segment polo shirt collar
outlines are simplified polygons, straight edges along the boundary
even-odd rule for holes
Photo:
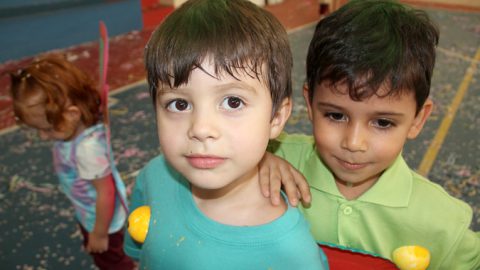
[[[411,171],[401,155],[399,155],[393,164],[382,174],[377,182],[367,191],[355,200],[393,207],[404,207],[408,206],[412,190],[413,178]],[[308,180],[311,188],[345,199],[343,195],[339,191],[335,183],[333,175],[326,167],[320,159],[316,151],[312,151],[312,153],[305,163],[304,170],[304,175]]]

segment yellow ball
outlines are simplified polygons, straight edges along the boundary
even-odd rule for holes
[[[151,215],[151,211],[149,206],[145,205],[137,208],[131,212],[128,218],[127,230],[130,235],[136,242],[143,243],[145,240],[148,230]]]
[[[402,270],[425,270],[428,266],[430,262],[430,255],[429,251],[425,248],[420,246],[403,246],[394,250],[392,255],[394,263]]]

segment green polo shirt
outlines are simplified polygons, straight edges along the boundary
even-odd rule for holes
[[[269,143],[269,151],[286,159],[306,177],[312,194],[312,205],[303,209],[304,215],[311,224],[312,232],[317,241],[331,243],[368,251],[389,259],[396,248],[407,245],[420,245],[425,247],[431,252],[431,261],[429,270],[440,269],[455,270],[480,269],[480,234],[469,230],[472,217],[472,210],[467,204],[451,196],[440,186],[412,171],[401,156],[384,172],[375,185],[355,200],[346,200],[338,190],[332,174],[322,162],[316,152],[313,137],[296,134],[288,135],[284,133]]]

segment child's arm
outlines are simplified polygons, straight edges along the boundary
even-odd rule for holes
[[[301,199],[304,204],[309,204],[311,200],[311,196],[308,184],[304,176],[289,163],[285,160],[268,152],[266,152],[259,165],[260,184],[263,195],[270,198],[273,205],[279,205],[280,201],[280,189],[283,184],[283,188],[286,193],[290,203],[292,206],[296,206]]]
[[[113,177],[110,173],[107,177],[101,178],[92,181],[97,193],[96,206],[96,217],[93,231],[89,233],[89,238],[86,249],[87,252],[96,253],[102,253],[108,249],[109,236],[108,231],[114,213],[115,201],[115,185]]]

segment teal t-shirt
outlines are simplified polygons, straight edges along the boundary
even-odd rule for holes
[[[161,156],[154,159],[142,170],[137,179],[132,195],[130,209],[134,209],[142,205],[149,205],[151,209],[151,217],[147,237],[143,245],[137,244],[126,233],[125,242],[125,250],[128,255],[140,260],[140,269],[173,269],[177,270],[206,269],[260,269],[289,270],[294,269],[317,270],[328,269],[325,256],[311,235],[308,224],[303,217],[298,209],[289,206],[287,211],[280,217],[270,223],[258,226],[232,226],[219,223],[205,216],[198,208],[193,200],[189,184],[186,179],[168,165],[164,158]]]
[[[312,196],[311,207],[303,209],[305,217],[310,223],[313,234],[317,241],[333,243],[351,248],[365,250],[389,259],[396,248],[408,245],[420,245],[425,247],[431,252],[431,261],[429,270],[442,269],[480,269],[480,236],[469,229],[472,217],[472,210],[467,204],[451,196],[440,186],[419,175],[410,169],[401,156],[384,172],[375,185],[357,199],[350,201],[344,198],[337,188],[332,174],[320,159],[316,151],[313,138],[309,136],[296,134],[290,135],[284,133],[280,137],[269,144],[269,151],[286,159],[304,175],[309,183]]]

